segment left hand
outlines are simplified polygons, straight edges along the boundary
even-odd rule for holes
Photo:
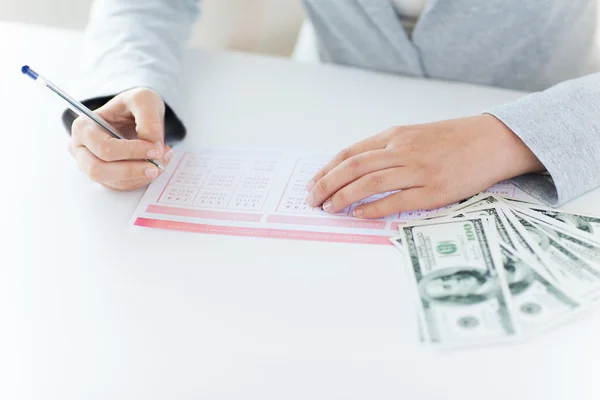
[[[450,204],[480,192],[500,181],[526,173],[545,170],[543,165],[522,141],[505,125],[493,116],[484,114],[477,116],[420,125],[394,127],[353,145],[342,151],[317,173],[308,184],[309,195],[306,202],[312,206],[322,205],[326,212],[335,213],[356,202],[378,193],[401,190],[382,199],[361,205],[354,209],[354,216],[361,218],[377,218],[404,211],[435,208]]]

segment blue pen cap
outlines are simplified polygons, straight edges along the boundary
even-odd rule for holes
[[[38,74],[29,67],[29,66],[26,65],[21,68],[21,72],[26,75],[35,80],[38,78]]]

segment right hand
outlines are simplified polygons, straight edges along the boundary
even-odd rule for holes
[[[69,151],[77,161],[79,167],[92,180],[114,190],[131,190],[147,185],[162,172],[159,169],[144,159],[154,159],[166,167],[173,154],[169,146],[164,146],[164,125],[165,103],[159,94],[148,88],[135,88],[119,94],[95,112],[119,131],[127,140],[121,140],[113,137],[103,129],[86,117],[79,117],[73,123]]]

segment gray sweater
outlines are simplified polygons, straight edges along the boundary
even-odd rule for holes
[[[600,49],[595,42],[596,0],[429,0],[410,37],[404,30],[390,0],[304,0],[306,10],[317,32],[321,59],[328,62],[405,75],[462,81],[535,92],[516,101],[483,111],[496,116],[515,132],[543,163],[550,175],[533,174],[517,177],[513,181],[535,197],[551,205],[559,205],[600,185],[600,72]],[[199,11],[198,1],[191,0],[95,0],[86,34],[87,41],[84,68],[88,77],[80,95],[86,99],[110,96],[136,86],[146,86],[154,89],[163,96],[173,118],[178,115],[184,101],[177,77],[184,46]]]

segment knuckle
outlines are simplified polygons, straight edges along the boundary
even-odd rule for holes
[[[368,186],[372,188],[376,188],[380,187],[384,184],[385,180],[385,178],[380,174],[371,174],[373,175],[369,177],[368,182]]]
[[[157,119],[145,118],[142,124],[140,124],[135,128],[138,134],[145,137],[154,135],[161,131],[163,127],[163,123]]]
[[[74,137],[80,137],[86,130],[88,126],[88,121],[84,118],[80,116],[74,120],[71,126],[71,136]]]
[[[328,192],[328,185],[325,181],[324,179],[320,179],[317,183],[315,188],[319,194],[324,194]]]
[[[415,140],[407,135],[400,140],[395,141],[395,146],[391,149],[402,153],[403,157],[412,161],[422,159],[423,155],[420,151],[421,151],[421,146],[414,141]]]
[[[400,132],[402,128],[401,126],[393,126],[387,129],[386,129],[379,134],[384,138],[389,138],[394,135]]]
[[[411,181],[418,185],[422,185],[426,184],[432,180],[427,170],[421,166],[412,165],[409,170],[409,174]]]
[[[136,172],[135,168],[131,165],[129,165],[124,168],[123,175],[125,180],[131,180],[136,177]]]
[[[130,94],[132,102],[139,104],[149,104],[160,107],[161,109],[164,107],[164,103],[162,99],[158,93],[151,89],[144,87],[140,87],[132,90]]]
[[[102,143],[97,146],[95,155],[101,159],[105,161],[113,161],[115,157],[115,155],[112,147],[107,143]]]
[[[144,87],[137,87],[139,88],[132,89],[130,93],[131,99],[134,101],[143,101],[149,97],[150,91],[150,90]]]
[[[347,160],[347,164],[351,172],[356,172],[360,170],[362,166],[362,160],[357,156],[353,157],[352,157]]]
[[[101,163],[99,161],[93,160],[92,159],[84,168],[84,170],[92,181],[97,182],[101,182],[102,178],[103,167]]]
[[[428,163],[426,162],[422,162],[424,163],[420,164],[422,170],[424,174],[427,179],[436,179],[443,180],[444,173],[444,169],[441,165]]]
[[[127,147],[126,151],[126,155],[128,159],[132,159],[136,158],[137,152],[136,145],[135,147],[134,143],[132,143]],[[130,143],[129,141],[128,143]]]
[[[435,176],[438,172],[436,170],[431,168],[425,160],[418,158],[413,158],[415,159],[411,160],[411,164],[410,164],[415,170],[417,172],[421,175],[427,178],[431,176]]]
[[[432,183],[431,187],[431,191],[435,194],[434,198],[438,198],[441,200],[446,200],[449,196],[449,189],[448,185],[444,182],[440,180],[437,180]]]
[[[342,160],[346,160],[352,157],[353,153],[351,149],[349,148],[345,148],[338,153],[338,157]]]
[[[332,198],[332,203],[337,207],[346,206],[349,202],[349,198],[348,194],[345,190],[341,190],[335,194]]]
[[[425,158],[413,157],[411,160],[411,168],[414,174],[422,180],[426,182],[431,182],[437,180],[443,180],[446,175],[445,172],[445,168],[434,161],[435,162],[431,162]]]
[[[86,119],[81,116],[77,117],[77,119],[76,117],[71,126],[72,129],[70,130],[74,131],[79,129],[84,125],[86,124]]]

